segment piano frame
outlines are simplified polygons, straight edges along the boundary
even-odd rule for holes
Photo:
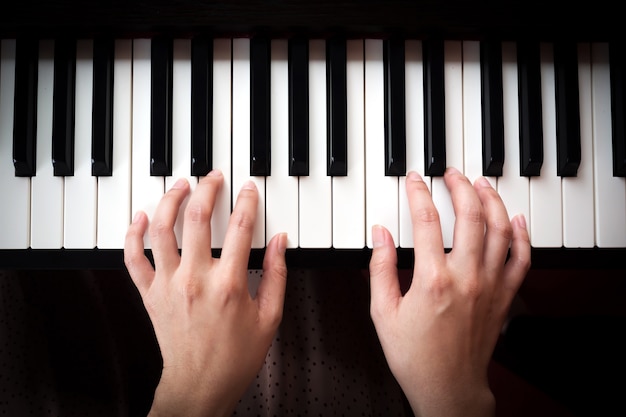
[[[220,37],[248,37],[262,32],[265,36],[282,38],[300,34],[313,38],[327,38],[337,35],[353,38],[385,38],[395,36],[418,39],[435,38],[473,40],[492,38],[503,40],[541,40],[612,41],[621,39],[622,23],[617,2],[605,0],[596,0],[591,7],[571,7],[566,9],[557,1],[553,6],[546,0],[307,0],[227,0],[223,1],[197,0],[22,0],[4,6],[0,18],[0,38],[27,37],[35,38],[84,37],[114,37],[119,38],[150,37],[161,33],[186,38],[200,33]],[[11,269],[123,269],[123,250],[28,250],[0,250],[0,268]],[[626,268],[626,248],[597,249],[534,248],[532,254],[533,268]],[[296,249],[287,251],[288,264],[309,268],[367,268],[371,250]],[[399,267],[410,268],[413,260],[413,250],[398,249]],[[251,268],[260,268],[264,250],[253,250],[250,259]],[[219,250],[214,250],[214,255],[219,257]]]

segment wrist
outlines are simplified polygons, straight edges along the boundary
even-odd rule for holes
[[[169,378],[163,375],[156,389],[151,408],[147,417],[231,417],[239,398],[225,393],[223,394],[213,387],[205,386],[197,381],[187,381],[175,378]]]
[[[474,389],[462,392],[457,392],[453,390],[447,392],[440,395],[431,395],[424,397],[407,396],[412,409],[416,417],[493,417],[495,414],[495,397],[489,388],[484,388],[480,389]]]

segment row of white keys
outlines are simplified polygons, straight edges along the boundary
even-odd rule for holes
[[[289,88],[288,45],[286,40],[271,40],[271,47],[270,81],[271,89],[271,162],[272,166],[271,175],[266,178],[266,239],[266,245],[274,235],[281,232],[287,233],[287,248],[298,247],[298,177],[289,176]]]
[[[365,151],[366,217],[366,225],[367,247],[372,247],[371,227],[376,224],[384,225],[390,232],[394,242],[398,242],[399,237],[398,178],[394,176],[385,176],[384,119],[384,104],[385,100],[384,86],[383,45],[382,40],[365,40]]]
[[[98,177],[98,185],[97,246],[101,249],[116,249],[123,248],[126,231],[131,220],[132,211],[131,206],[132,118],[133,66],[133,40],[115,40],[115,48],[113,69],[114,73],[113,102],[113,139],[112,176],[104,177]]]
[[[13,131],[15,76],[16,40],[2,40],[0,46],[0,179],[0,193],[5,199],[0,208],[0,249],[27,249],[30,245],[30,216],[31,180],[27,177],[15,177],[12,158],[13,152]]]
[[[364,99],[364,53],[362,40],[348,40],[346,45],[347,59],[346,77],[347,81],[347,125],[348,147],[348,175],[344,177],[332,177],[332,227],[333,247],[340,249],[364,248],[366,242],[365,225],[365,182],[364,111],[363,107]]]
[[[461,41],[444,41],[444,72],[445,94],[445,121],[446,143],[446,166],[455,168],[464,173],[464,167],[463,116],[463,54]],[[444,248],[452,248],[455,220],[455,216],[450,193],[445,184],[443,177],[433,177],[431,188],[432,199],[439,213],[441,224]]]
[[[54,177],[50,153],[52,146],[52,126],[53,114],[52,110],[54,74],[54,41],[42,40],[40,44],[38,71],[37,118],[37,157],[36,169],[37,175],[31,178],[32,191],[31,200],[31,248],[36,249],[57,249],[63,247],[63,211],[64,177]]]
[[[134,39],[133,44],[132,132],[132,185],[131,212],[135,215],[139,210],[145,212],[151,221],[157,206],[164,193],[165,184],[164,178],[150,175],[150,167],[151,123],[151,39]],[[151,248],[149,234],[144,235],[144,248]]]
[[[250,79],[250,39],[233,39],[232,48],[233,65],[232,72],[232,112],[233,116],[232,131],[232,170],[233,208],[239,191],[246,181],[250,180],[254,182],[258,190],[259,197],[257,215],[253,233],[252,248],[265,248],[265,177],[250,177],[250,102],[251,98]]]
[[[542,111],[544,158],[540,176],[530,178],[530,225],[531,245],[538,247],[560,247],[562,243],[562,223],[561,178],[557,175],[556,124],[555,81],[552,45],[548,44],[542,44],[540,50],[542,97]]]
[[[476,41],[463,41],[463,48],[463,129],[464,151],[464,166],[463,172],[471,182],[482,176],[482,137],[481,72],[480,49],[480,42]],[[495,185],[495,179],[492,184]]]
[[[497,190],[507,209],[510,218],[522,213],[528,223],[530,220],[529,179],[519,175],[520,171],[518,163],[520,159],[519,134],[518,76],[516,45],[511,42],[505,42],[502,46],[503,107],[504,144],[505,154],[505,162],[503,166],[502,176],[497,178]]]
[[[309,171],[309,176],[299,178],[299,246],[303,248],[330,248],[332,244],[332,200],[331,179],[326,172],[327,115],[326,108],[326,65],[325,40],[310,40],[309,45]]]
[[[588,43],[578,44],[578,62],[579,96],[581,152],[582,157],[576,177],[562,177],[562,186],[563,246],[570,248],[594,246],[594,213],[593,198],[589,197],[593,195],[593,179],[592,120],[591,64],[590,47]]]
[[[405,91],[406,131],[406,164],[407,172],[416,171],[422,176],[424,172],[424,106],[422,44],[420,40],[410,40],[405,43]],[[414,246],[412,220],[406,190],[406,177],[400,177],[398,188],[399,204],[399,247],[410,248]],[[423,179],[430,190],[431,184],[431,177],[423,176]]]
[[[175,39],[173,43],[172,88],[172,175],[165,178],[165,190],[169,190],[177,180],[184,178],[189,182],[192,191],[197,183],[197,177],[191,175],[191,94],[191,40],[185,39]],[[184,211],[189,197],[183,201],[180,207],[175,229],[178,247],[182,248],[183,224]]]
[[[91,175],[91,148],[93,85],[93,40],[78,40],[77,45],[75,83],[75,128],[74,175],[65,177],[64,212],[63,224],[64,228],[64,247],[69,249],[78,248],[92,248],[96,246],[96,240],[97,224],[96,220],[97,210],[97,178]]]
[[[592,44],[592,91],[594,175],[595,233],[596,245],[600,247],[626,247],[626,178],[613,177],[612,170],[611,105],[610,99],[611,93],[609,63],[609,49],[606,43]]]
[[[222,248],[224,241],[231,211],[231,194],[232,190],[231,171],[231,56],[232,47],[230,39],[215,39],[214,43],[213,80],[213,116],[212,120],[213,168],[222,171],[224,180],[216,201],[211,221],[211,240],[213,248]]]

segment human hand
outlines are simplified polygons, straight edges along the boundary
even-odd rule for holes
[[[220,259],[214,259],[211,254],[211,214],[223,177],[219,171],[214,171],[200,180],[190,197],[184,213],[182,251],[180,255],[173,229],[180,206],[191,189],[187,181],[181,180],[165,194],[158,206],[149,227],[155,269],[144,255],[143,237],[149,225],[146,213],[138,212],[127,232],[124,251],[125,264],[134,283],[138,289],[153,325],[163,358],[163,371],[155,395],[150,415],[185,416],[224,416],[232,414],[236,404],[261,367],[282,317],[287,270],[284,257],[286,242],[286,234],[276,235],[267,246],[263,267],[263,277],[254,298],[249,294],[247,268],[259,194],[251,181],[241,189],[230,219]]]
[[[370,265],[371,315],[390,369],[398,381],[417,416],[491,416],[495,410],[495,401],[488,382],[487,368],[510,305],[530,266],[530,243],[523,216],[517,216],[510,221],[506,209],[499,196],[483,177],[473,185],[455,169],[448,169],[443,177],[451,195],[456,218],[452,250],[447,255],[444,250],[439,217],[427,187],[419,175],[411,173],[407,176],[406,185],[412,219],[415,260],[412,282],[405,295],[401,293],[396,265],[397,257],[393,240],[389,232],[381,226],[373,226],[373,251]],[[510,244],[510,259],[506,260]]]

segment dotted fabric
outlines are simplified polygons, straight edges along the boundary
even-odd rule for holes
[[[136,289],[125,271],[0,271],[0,417],[9,416],[146,416],[160,375],[162,362],[152,327]],[[234,411],[236,416],[411,416],[406,400],[387,366],[369,314],[369,290],[366,276],[359,271],[289,271],[283,320],[262,368]],[[263,273],[259,271],[249,271],[250,292],[254,293]]]

